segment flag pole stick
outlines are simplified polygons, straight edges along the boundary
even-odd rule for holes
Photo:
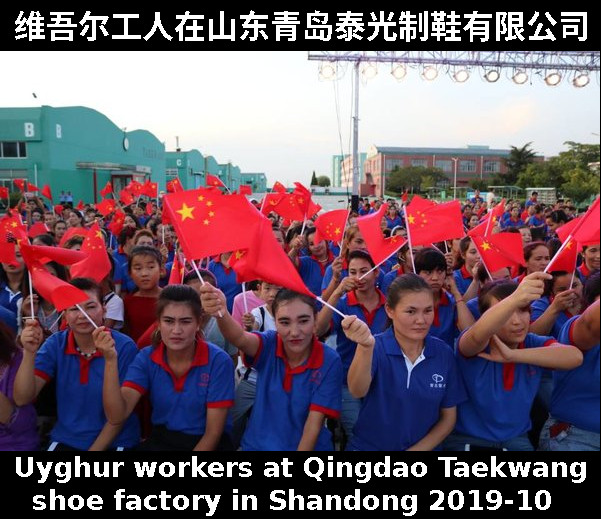
[[[31,315],[30,313],[30,318],[35,320],[36,318],[34,314],[33,290],[31,273],[28,271],[29,290],[30,294],[30,309]]]
[[[343,318],[346,318],[347,316],[335,307],[331,305],[320,297],[316,295],[316,299],[334,312],[338,314]]]
[[[359,280],[363,279],[365,277],[375,270],[380,266],[385,263],[388,259],[389,258],[385,258],[371,269],[360,277]],[[397,249],[390,254],[390,256],[397,253],[407,242],[407,240],[404,241]]]
[[[205,283],[196,264],[194,260],[190,261],[190,262],[194,269],[201,283],[201,285],[204,285]],[[220,312],[218,313],[219,317],[223,317],[223,314]]]
[[[408,219],[407,211],[407,207],[403,205],[403,210],[405,218],[407,235],[407,240],[409,244],[409,248],[412,265],[412,269],[415,274],[415,268],[414,257],[412,249],[411,235],[410,230],[410,223]]]
[[[249,313],[247,300],[246,293],[246,282],[242,282],[242,289],[243,299],[245,314]]]
[[[555,259],[561,254],[572,238],[572,234],[570,234],[555,254],[549,263],[548,263],[543,272],[547,273],[549,268],[551,267]]]
[[[86,318],[94,327],[96,330],[98,327],[88,314],[80,305],[81,304],[77,304],[75,305]]]

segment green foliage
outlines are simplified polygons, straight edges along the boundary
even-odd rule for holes
[[[564,181],[563,176],[564,171],[558,157],[553,157],[545,162],[540,162],[529,164],[523,172],[519,174],[516,183],[520,188],[535,187],[551,187],[559,189]]]
[[[519,175],[525,171],[528,165],[532,163],[536,155],[535,151],[531,149],[532,141],[519,148],[511,145],[510,154],[508,158],[504,160],[507,170],[506,174],[499,174],[498,177],[501,182],[505,185],[515,185]]]
[[[488,182],[481,179],[473,179],[469,181],[469,184],[472,189],[482,191],[486,191],[488,187]]]
[[[332,184],[329,177],[325,175],[320,175],[322,176],[317,177],[317,185],[321,187],[328,187]]]
[[[318,183],[315,171],[313,171],[310,183],[310,186],[317,186],[318,184]]]
[[[600,182],[599,175],[587,169],[578,167],[565,172],[563,176],[565,180],[561,189],[564,196],[571,199],[577,204],[581,203],[588,200],[599,192],[600,188]]]
[[[438,168],[414,167],[408,167],[404,168],[395,168],[389,175],[386,186],[388,190],[398,194],[402,193],[406,190],[413,191],[421,191],[430,187],[434,187],[438,182],[442,182],[448,180],[446,175]]]

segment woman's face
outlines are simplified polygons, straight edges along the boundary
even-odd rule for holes
[[[596,244],[588,247],[583,253],[584,259],[586,265],[589,270],[596,270],[600,268],[600,263],[601,258],[600,253],[600,245]]]
[[[124,226],[136,228],[136,223],[130,215],[126,215],[124,219]]]
[[[152,237],[144,235],[142,235],[137,239],[136,246],[143,246],[141,245],[147,246],[154,247],[154,241]]]
[[[309,249],[311,255],[317,258],[320,258],[327,254],[327,245],[325,240],[320,241],[316,246],[315,241],[315,233],[313,233],[308,236],[307,240]]]
[[[410,291],[403,293],[397,304],[393,307],[386,305],[386,313],[393,323],[395,334],[399,335],[413,341],[424,339],[429,331],[434,319],[434,305],[432,292],[422,290],[418,292]]]
[[[162,341],[168,349],[175,351],[181,351],[193,346],[196,342],[196,335],[199,329],[200,323],[194,314],[189,304],[182,302],[173,302],[166,305],[159,318],[159,329]]]
[[[529,259],[526,261],[528,274],[536,272],[542,272],[550,261],[550,257],[549,252],[547,246],[541,245],[535,248],[532,252]]]
[[[571,289],[575,290],[578,296],[582,297],[583,286],[580,278],[576,275],[572,278],[572,273],[559,276],[555,277],[553,281],[552,293],[555,295],[570,289],[571,284]]]
[[[82,312],[75,306],[68,308],[65,312],[65,316],[66,322],[69,327],[74,333],[82,334],[91,334],[94,328]],[[88,295],[89,299],[84,302],[79,304],[98,327],[102,325],[105,311],[104,307],[98,298],[98,294],[94,291],[83,290]]]
[[[55,225],[54,231],[57,242],[62,238],[66,231],[67,227],[65,223],[64,222],[60,222]]]
[[[520,235],[521,233],[522,241],[523,245],[525,245],[532,242],[532,236],[530,228],[526,227],[524,227],[519,229]]]
[[[67,223],[68,223],[70,227],[77,227],[81,226],[81,218],[75,212],[71,212],[68,217]]]
[[[315,317],[313,308],[306,303],[299,299],[293,299],[279,304],[275,315],[276,329],[282,340],[287,354],[298,355],[307,351],[311,346],[315,329]]]
[[[472,215],[469,220],[469,222],[468,224],[470,229],[472,229],[478,226],[479,224],[479,219],[477,215]]]
[[[497,333],[500,339],[510,347],[514,348],[524,341],[529,330],[531,316],[529,306],[517,309],[516,309],[506,322],[505,321]],[[499,302],[493,298],[493,305]]]
[[[372,266],[368,261],[362,258],[354,258],[349,261],[348,272],[349,277],[355,279],[357,284],[356,291],[361,292],[369,292],[373,290],[378,276],[378,269],[376,269],[371,272]]]
[[[467,270],[471,271],[471,270],[480,260],[480,256],[477,249],[472,241],[470,241],[469,245],[463,256]]]
[[[366,250],[366,244],[361,233],[359,232],[355,232],[354,236],[349,240],[348,245],[348,251],[351,252],[357,250]]]

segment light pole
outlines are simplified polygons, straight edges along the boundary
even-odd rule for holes
[[[457,162],[460,158],[452,157],[451,159],[454,163],[454,174],[453,191],[454,191],[453,195],[453,199],[456,199],[457,179]]]

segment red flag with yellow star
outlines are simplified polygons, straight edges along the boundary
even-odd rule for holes
[[[159,183],[150,181],[150,179],[147,179],[143,186],[142,185],[141,194],[148,196],[150,198],[157,198],[158,196],[158,184]]]
[[[520,233],[498,233],[488,237],[480,236],[473,236],[472,240],[478,250],[482,261],[485,265],[490,273],[501,269],[507,267],[511,268],[519,266],[525,266],[522,239]]]
[[[125,213],[119,209],[117,209],[111,221],[107,226],[109,230],[113,235],[118,237],[122,230],[123,230],[125,217]]]
[[[314,242],[316,245],[323,240],[330,240],[336,243],[340,243],[342,241],[347,218],[348,220],[349,211],[345,209],[340,209],[338,210],[333,210],[322,214],[315,220],[314,224],[316,228]]]
[[[551,260],[545,271],[548,272],[553,272],[562,271],[570,273],[574,272],[577,266],[578,250],[579,248],[574,238],[570,237],[569,240],[564,247],[559,250]]]
[[[174,193],[182,191],[184,191],[183,187],[180,180],[179,181],[179,177],[176,177],[166,183],[167,192],[170,193]]]
[[[26,227],[21,222],[18,216],[10,216],[6,215],[0,219],[0,262],[13,265],[17,265],[15,250],[15,244],[23,240],[28,243]]]
[[[130,191],[126,189],[122,189],[119,194],[119,200],[123,206],[131,205],[134,201],[134,197]]]
[[[262,202],[261,211],[265,216],[269,215],[282,200],[286,196],[285,193],[274,192],[266,194]]]
[[[100,194],[102,197],[106,197],[109,194],[113,193],[113,190],[111,181],[107,181],[107,182],[104,188],[100,190]]]
[[[22,192],[26,191],[25,190],[25,179],[13,179],[13,182],[16,187]]]
[[[264,218],[243,195],[235,194],[225,196],[211,189],[198,189],[169,194],[164,197],[164,210],[168,213],[170,222],[174,227],[187,260],[199,259],[251,246],[254,228]]]
[[[272,192],[278,193],[283,194],[281,193],[286,193],[287,191],[286,187],[281,183],[278,181],[276,181],[273,186],[272,188]]]
[[[383,233],[381,223],[387,211],[388,204],[384,203],[377,212],[357,218],[357,224],[366,243],[368,251],[377,266],[380,264],[401,248],[406,243],[406,239],[398,235],[386,238]]]
[[[226,188],[225,184],[222,182],[220,178],[214,175],[207,174],[206,179],[206,186],[209,187],[221,187]]]
[[[99,227],[98,223],[94,223],[90,228],[80,250],[88,255],[85,259],[73,265],[70,270],[71,277],[86,277],[94,279],[97,283],[101,283],[105,277],[109,275],[111,269],[111,265],[104,240],[104,236]]]
[[[21,249],[25,263],[31,275],[33,288],[45,299],[52,302],[57,310],[61,311],[74,305],[88,300],[89,296],[81,290],[52,275],[43,265],[39,258],[41,253],[43,256],[46,252],[40,252],[41,247],[35,247],[22,242]],[[55,247],[46,247],[46,249],[59,249]],[[68,251],[80,253],[77,251]]]
[[[407,213],[406,222],[411,245],[428,245],[449,239],[460,238],[465,235],[460,203],[456,201],[440,204],[434,204],[430,202],[427,204],[422,203],[423,199],[415,200],[420,197],[414,197],[412,201],[406,209]]]
[[[478,226],[468,231],[468,236],[473,236],[478,235],[487,237],[493,234],[493,230],[495,226],[500,220],[505,210],[505,199],[502,199],[499,204],[495,205],[493,209],[484,216]]]
[[[176,253],[173,262],[168,281],[168,285],[179,284],[183,284],[184,273],[184,269],[179,260],[179,254]]]
[[[584,246],[599,244],[600,238],[600,227],[599,223],[600,219],[599,210],[599,197],[583,216],[574,219],[558,228],[556,232],[562,243],[571,235],[577,240],[579,244]]]
[[[96,204],[96,208],[102,215],[106,217],[111,213],[115,211],[116,203],[114,199],[110,199],[106,198],[108,199],[103,199],[100,203]]]
[[[251,237],[252,246],[248,249],[235,251],[230,257],[228,263],[235,270],[238,283],[259,279],[312,297],[316,297],[305,285],[296,268],[274,236],[271,223],[268,219],[262,218]]]

